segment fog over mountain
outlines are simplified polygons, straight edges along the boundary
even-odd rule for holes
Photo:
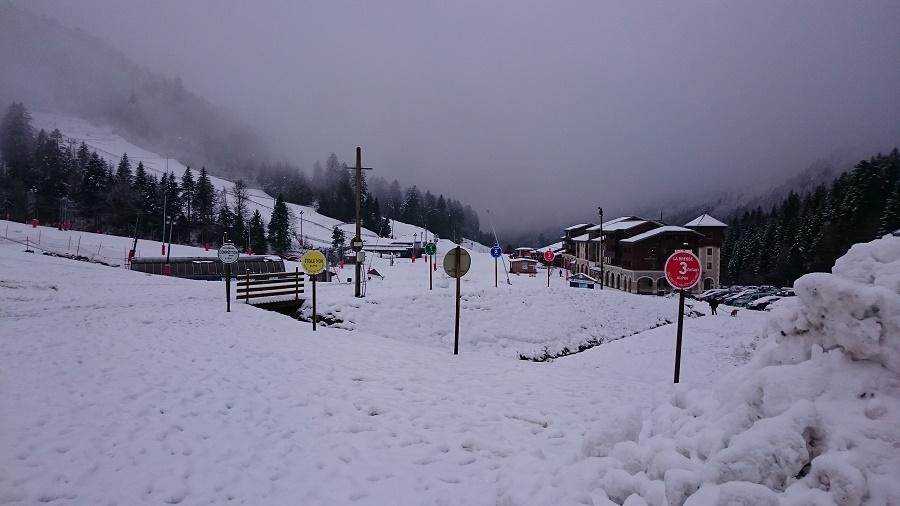
[[[816,161],[835,157],[844,162],[888,150],[900,142],[900,3],[893,0],[725,3],[708,1],[682,2],[330,2],[311,4],[284,1],[250,2],[205,0],[144,2],[31,0],[12,3],[97,37],[148,69],[166,76],[156,97],[184,92],[192,97],[181,122],[145,121],[168,132],[164,141],[201,144],[184,150],[233,161],[247,155],[290,160],[305,168],[332,152],[350,162],[355,145],[363,146],[364,161],[380,176],[454,195],[482,212],[489,208],[495,225],[509,235],[594,218],[598,204],[610,214],[673,206],[673,197],[699,204],[732,192],[753,192],[780,185]],[[0,34],[0,99],[47,97],[38,107],[71,107],[78,99],[93,108],[95,96],[48,100],[69,83],[54,82],[54,76],[30,70],[29,59],[53,69],[63,66],[67,41],[47,40],[44,47],[18,43]],[[89,75],[121,92],[147,80],[97,65]],[[151,118],[157,107],[148,105],[140,114]],[[218,106],[232,110],[239,121],[230,119]],[[211,132],[204,125],[218,125],[222,131]],[[260,139],[239,127],[249,125]]]

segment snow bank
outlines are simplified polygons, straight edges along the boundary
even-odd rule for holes
[[[711,391],[676,388],[670,401],[654,409],[636,429],[634,412],[626,410],[612,415],[587,432],[582,455],[577,463],[556,473],[566,475],[592,461],[599,474],[586,478],[581,487],[594,490],[595,504],[644,504],[660,506],[737,505],[835,505],[843,506],[900,504],[900,335],[900,238],[887,237],[854,247],[834,265],[833,272],[809,274],[795,282],[798,303],[775,312],[766,328],[763,343],[750,363],[731,374]]]

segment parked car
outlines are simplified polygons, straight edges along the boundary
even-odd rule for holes
[[[797,296],[792,288],[783,288],[774,293],[781,297],[788,297]]]
[[[758,299],[770,296],[767,292],[754,292],[752,293],[746,294],[731,301],[729,304],[730,305],[738,307],[746,307],[750,303]]]
[[[697,296],[697,300],[701,301],[705,301],[712,297],[729,292],[727,289],[719,289],[711,289],[704,292]]]
[[[733,302],[740,298],[754,293],[758,293],[758,287],[749,287],[735,293],[725,296],[722,302],[726,304],[733,305]]]
[[[752,310],[765,310],[772,303],[781,299],[782,298],[778,296],[771,295],[767,296],[761,297],[748,303],[745,307]]]

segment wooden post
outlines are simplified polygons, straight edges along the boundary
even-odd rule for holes
[[[455,326],[454,349],[454,355],[458,355],[459,339],[460,304],[460,286],[461,280],[460,271],[461,249],[459,245],[456,248],[455,266],[456,288],[456,299]]]
[[[226,312],[230,312],[230,290],[231,268],[231,264],[224,264],[225,269],[226,293]]]
[[[79,236],[77,245],[76,250],[76,257],[79,256],[80,246],[80,244],[81,236]]]
[[[356,168],[355,177],[356,199],[355,207],[356,215],[355,239],[361,239],[361,198],[362,200],[361,189],[362,166],[361,157],[361,147],[356,147]],[[362,297],[361,290],[361,267],[359,259],[359,252],[355,252],[357,256],[355,264],[355,297],[359,298]]]
[[[680,377],[680,368],[681,356],[682,342],[683,322],[684,310],[685,294],[684,290],[680,290],[679,301],[679,309],[677,325],[677,332],[676,349],[675,360],[674,383],[679,383]]]
[[[299,297],[299,277],[300,279],[299,271],[299,267],[295,267],[295,302],[298,301]]]
[[[246,294],[247,298],[246,297],[245,303],[249,304],[250,281],[250,270],[246,268],[246,281],[247,283],[245,289]]]
[[[316,329],[317,322],[316,301],[316,275],[310,275],[311,279],[312,287],[312,319],[313,331],[317,330]]]

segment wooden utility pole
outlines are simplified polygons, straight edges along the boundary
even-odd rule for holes
[[[371,168],[362,167],[361,147],[357,146],[356,151],[355,182],[356,190],[356,233],[351,245],[359,245],[358,247],[354,246],[352,248],[356,254],[355,269],[355,297],[359,298],[362,297],[361,284],[361,275],[362,265],[359,259],[359,254],[362,249],[361,228],[362,180],[362,170],[371,170]]]

